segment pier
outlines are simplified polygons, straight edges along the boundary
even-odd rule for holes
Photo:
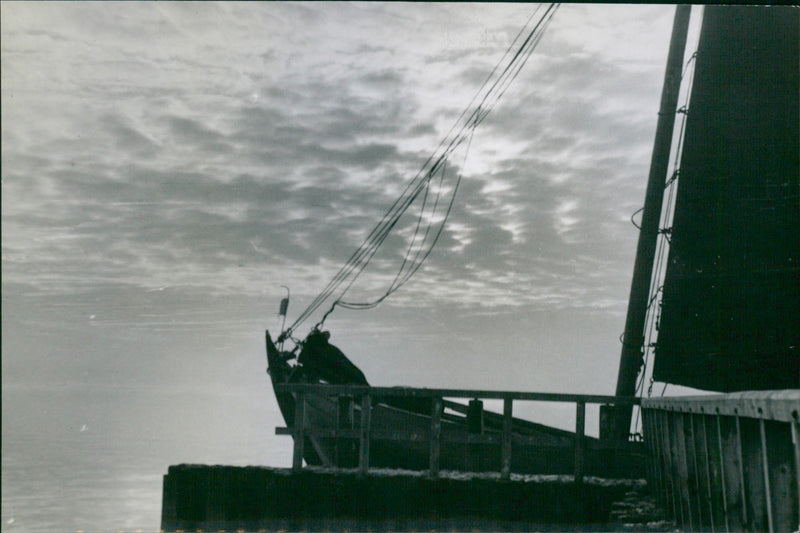
[[[295,437],[292,468],[172,465],[164,479],[161,526],[165,531],[192,530],[501,530],[556,529],[575,526],[585,530],[608,530],[621,523],[619,510],[650,495],[661,505],[648,518],[676,524],[684,530],[791,532],[800,529],[800,390],[733,393],[704,396],[641,399],[644,443],[596,439],[584,435],[586,405],[594,403],[609,408],[640,400],[604,396],[464,390],[292,385],[283,387],[298,400],[293,427],[276,429],[276,433]],[[513,404],[524,401],[572,402],[576,407],[575,433],[555,430],[558,439],[547,442],[540,437],[521,437],[511,432]],[[388,397],[430,398],[432,411],[427,431],[375,427],[371,410]],[[377,445],[405,441],[426,451],[417,471],[382,468],[371,463]],[[321,427],[305,412],[305,398],[315,394],[329,396],[341,407],[335,427]],[[496,460],[474,457],[475,472],[456,471],[441,467],[442,450],[459,446],[474,456],[475,449],[496,452]],[[321,466],[304,465],[304,449],[316,437],[337,440],[336,455]],[[514,473],[514,456],[538,454],[547,459],[546,473],[524,474]],[[466,416],[470,434],[454,434],[442,429],[450,411]],[[482,411],[482,400],[503,400],[503,415]],[[501,432],[482,431],[485,416],[501,417]],[[470,398],[470,404],[455,403],[453,398]],[[358,417],[351,410],[358,403]]]
[[[499,531],[562,530],[600,531],[615,530],[613,512],[626,497],[643,498],[645,489],[644,480],[604,480],[588,477],[578,485],[570,476],[525,476],[514,474],[502,481],[498,474],[477,474],[442,472],[435,479],[422,472],[374,469],[367,475],[360,474],[357,469],[336,469],[309,467],[298,473],[286,468],[172,465],[164,479],[161,528],[165,531],[260,531]]]
[[[276,393],[290,395],[294,400],[293,425],[276,428],[276,434],[294,437],[292,468],[240,467],[196,465],[172,465],[164,479],[161,526],[165,531],[190,530],[474,530],[497,531],[576,528],[607,531],[620,516],[623,499],[638,501],[645,497],[645,449],[643,443],[602,439],[585,435],[587,403],[601,405],[601,434],[605,410],[616,406],[638,404],[639,399],[608,396],[523,392],[293,384],[276,386]],[[575,431],[567,431],[512,418],[514,405],[521,402],[565,402],[575,405]],[[419,415],[419,426],[392,427],[380,409],[392,410],[391,399],[420,400],[430,407],[430,415]],[[390,450],[403,454],[403,460],[416,466],[412,469],[387,468],[382,464],[392,460]],[[315,417],[313,410],[324,400],[324,406],[335,406],[336,417]],[[482,410],[485,400],[502,400],[503,414]],[[305,462],[313,448],[321,465],[313,466]],[[453,464],[470,465],[470,471],[452,469]],[[522,468],[536,468],[536,473],[520,473]],[[522,423],[527,434],[518,432]]]
[[[648,485],[679,526],[688,530],[718,531],[789,532],[800,530],[800,431],[797,424],[800,411],[800,390],[754,391],[706,396],[644,399],[642,403],[643,422],[648,452]]]

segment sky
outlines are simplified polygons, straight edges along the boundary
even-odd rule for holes
[[[290,287],[289,322],[315,297],[366,236],[451,127],[537,4],[234,3],[151,2],[95,3],[2,3],[2,359],[4,468],[49,443],[90,435],[97,451],[142,458],[152,482],[179,461],[288,465],[290,443],[273,436],[276,408],[264,371],[263,329],[279,330],[278,303]],[[363,370],[372,384],[613,394],[637,235],[630,219],[643,201],[674,6],[565,4],[559,9],[530,61],[451,167],[463,176],[449,219],[435,250],[412,280],[374,311],[336,310],[325,323],[334,342]],[[408,218],[351,290],[354,299],[378,296],[398,269],[414,221]],[[3,522],[14,519],[6,508],[23,490],[3,477]],[[122,453],[118,443],[146,435],[156,439],[132,454]],[[41,452],[47,461],[86,453],[77,439],[73,451]],[[556,408],[546,421],[569,425],[570,414]],[[220,435],[240,436],[233,448]]]

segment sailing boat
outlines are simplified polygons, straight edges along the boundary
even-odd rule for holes
[[[439,463],[443,470],[481,472],[498,472],[501,468],[501,434],[503,427],[503,415],[483,410],[481,401],[474,401],[467,405],[445,400],[441,417],[441,439],[448,442],[448,446],[442,448]],[[428,469],[430,448],[427,438],[405,441],[379,437],[399,427],[424,437],[431,429],[432,403],[429,398],[380,397],[376,404],[371,405],[371,422],[370,467],[415,470]],[[521,419],[512,418],[512,444],[518,452],[512,458],[511,471],[522,474],[572,474],[574,467],[573,450],[575,439],[574,433]],[[294,354],[280,351],[267,331],[266,338],[269,372],[282,416],[290,428],[294,426],[296,397],[280,390],[280,385],[295,384],[344,384],[367,385],[357,376],[362,375],[351,363],[342,361],[343,355],[335,356],[337,362],[323,367],[313,364],[302,350],[298,359],[306,362],[294,365],[287,362]],[[304,425],[318,430],[359,429],[361,407],[360,398],[343,398],[344,402],[328,395],[305,394],[304,403]],[[357,466],[356,443],[334,439],[334,437],[306,436],[304,459],[308,465],[351,467]],[[633,453],[623,461],[615,461],[597,438],[586,437],[585,444],[587,474],[606,478],[627,477],[632,468],[643,473],[643,461],[640,453]],[[337,350],[330,345],[320,346],[324,332],[314,332],[307,338],[306,345],[313,344],[317,354],[324,350]]]
[[[633,396],[644,363],[646,313],[656,300],[662,308],[653,376],[656,380],[719,391],[800,387],[800,202],[798,53],[800,9],[783,7],[706,7],[697,55],[691,107],[685,133],[678,191],[672,228],[659,227],[665,182],[670,183],[664,171],[669,156],[677,102],[680,75],[689,16],[689,6],[677,6],[675,22],[643,221],[637,255],[617,387],[617,396]],[[322,331],[315,328],[313,335],[316,351],[328,364],[314,364],[315,354],[280,350],[267,331],[266,340],[269,373],[274,386],[295,383],[326,384],[346,383],[367,385],[365,376],[328,342]],[[575,434],[514,418],[514,438],[532,438],[549,447],[551,453],[517,453],[510,468],[517,473],[571,473],[570,449]],[[385,398],[372,410],[373,428],[419,428],[421,433],[430,426],[430,404],[402,398]],[[427,466],[428,443],[377,442],[373,442],[371,466],[422,469]],[[335,429],[344,421],[357,427],[358,400],[346,405],[313,396],[306,399],[305,419],[315,427]],[[478,450],[456,445],[442,452],[441,467],[454,470],[497,470],[498,445],[489,443]],[[309,465],[343,465],[353,461],[352,451],[338,447],[335,438],[307,438],[304,458]],[[460,435],[476,431],[473,407],[448,402],[442,420],[442,434]],[[605,467],[599,439],[588,439],[589,473],[607,477],[641,473],[641,458],[634,454],[625,458],[629,466],[621,473]],[[651,286],[656,238],[671,237],[664,286]],[[277,403],[288,426],[293,426],[296,398],[276,390]],[[630,409],[621,409],[613,422],[618,439],[627,439],[631,424]],[[486,432],[499,432],[503,416],[483,411],[481,424]],[[435,175],[436,159],[425,176]],[[466,124],[478,123],[472,114]]]

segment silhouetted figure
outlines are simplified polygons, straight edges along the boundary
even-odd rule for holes
[[[331,384],[369,385],[364,375],[339,349],[328,342],[331,333],[325,331],[313,330],[304,341],[298,358],[299,362],[307,372],[326,381]]]

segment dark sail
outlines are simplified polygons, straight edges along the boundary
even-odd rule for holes
[[[655,356],[654,380],[709,390],[724,391],[800,388],[800,57],[800,9],[789,7],[707,7],[703,20],[682,159],[663,296],[663,304]]]

